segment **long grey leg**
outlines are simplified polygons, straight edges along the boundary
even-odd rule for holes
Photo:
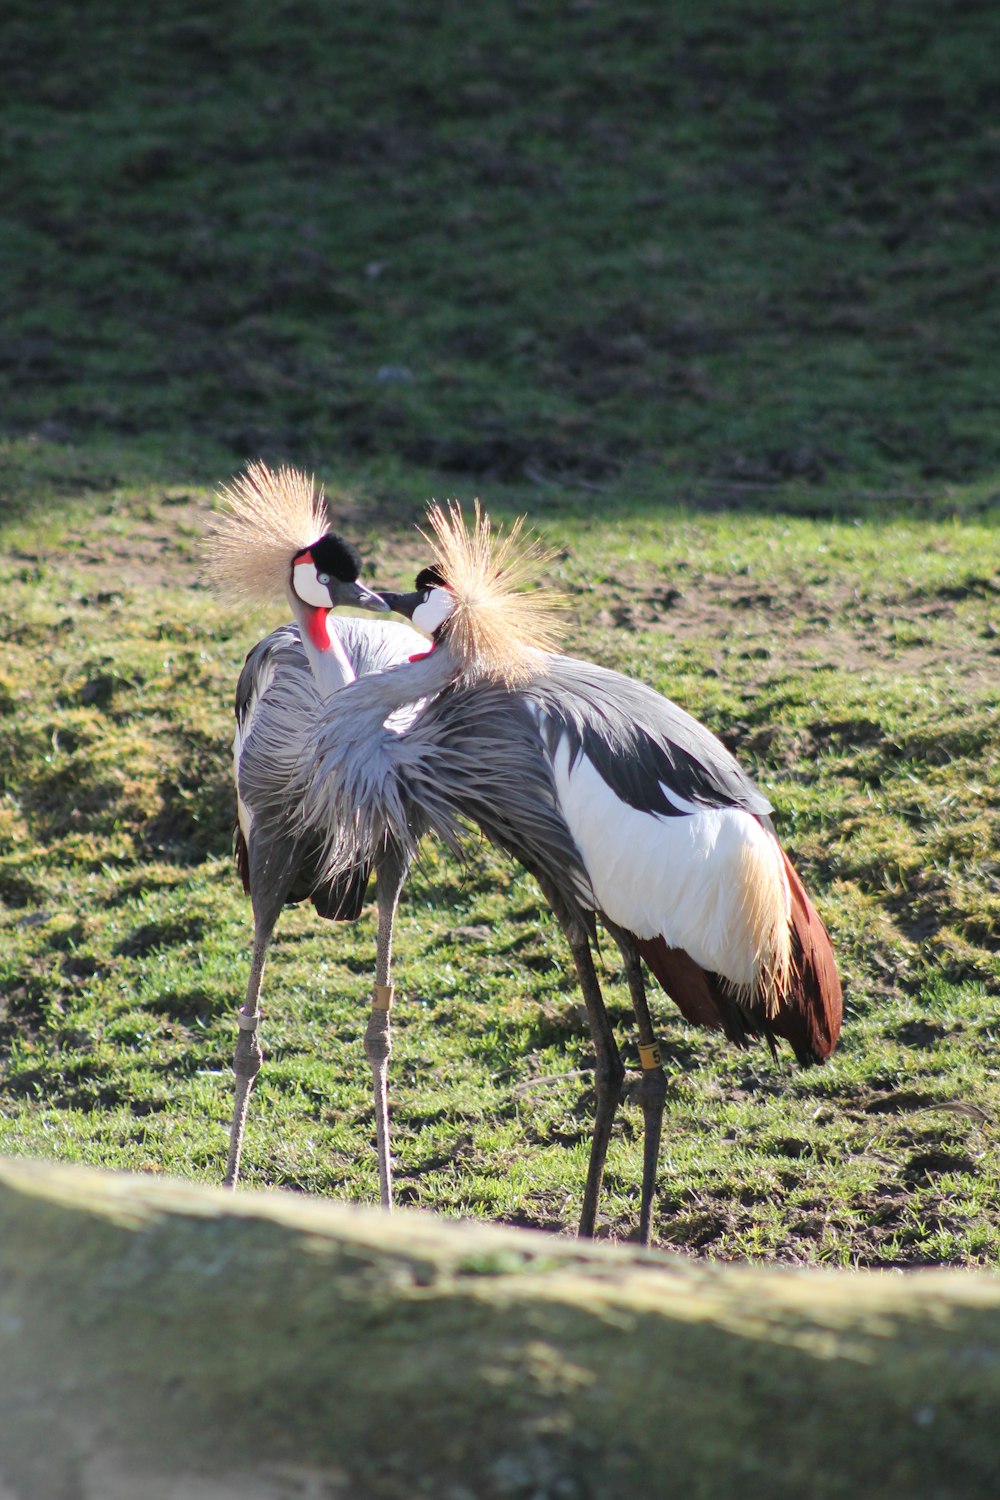
[[[230,1146],[223,1186],[235,1189],[238,1181],[244,1134],[252,1085],[262,1063],[262,1054],[256,1030],[260,1019],[259,1002],[267,952],[273,928],[269,927],[265,933],[256,927],[246,1000],[238,1016],[239,1032],[232,1066],[236,1079],[234,1109],[230,1135]]]
[[[388,1065],[391,1054],[390,1011],[394,996],[391,965],[395,914],[409,863],[398,849],[389,849],[379,864],[376,881],[378,912],[378,930],[375,980],[373,988],[372,1008],[364,1039],[364,1050],[372,1071],[381,1208],[392,1210],[392,1177],[387,1095]]]
[[[614,1118],[620,1103],[624,1069],[607,1014],[593,961],[588,934],[582,920],[567,909],[557,890],[536,874],[544,894],[558,919],[571,949],[583,996],[596,1057],[595,1077],[597,1098],[592,1142],[579,1228],[579,1237],[593,1237],[608,1147]]]
[[[637,1096],[644,1113],[644,1154],[639,1233],[639,1242],[644,1246],[650,1244],[653,1203],[660,1148],[666,1087],[666,1079],[662,1066],[659,1043],[654,1031],[649,1010],[640,955],[630,935],[605,918],[605,924],[617,943],[622,954],[639,1036],[639,1051],[642,1074]]]

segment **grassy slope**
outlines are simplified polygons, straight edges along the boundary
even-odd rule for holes
[[[700,489],[844,476],[901,491],[936,494],[942,480],[973,480],[1000,460],[991,400],[998,329],[994,181],[1000,144],[990,128],[1000,19],[989,4],[897,4],[845,15],[842,5],[756,4],[619,8],[545,3],[483,7],[292,3],[257,21],[222,3],[177,8],[151,23],[110,0],[90,6],[83,34],[69,5],[42,26],[33,7],[13,0],[3,30],[5,195],[16,216],[0,261],[6,325],[2,388],[5,426],[68,434],[166,433],[177,458],[221,440],[236,455],[284,448],[301,462],[388,454],[462,475],[602,478],[639,459]],[[413,379],[377,381],[377,373],[403,369]]]
[[[210,484],[256,452],[320,466],[382,578],[413,568],[405,527],[429,492],[482,493],[498,510],[528,509],[563,551],[555,571],[578,599],[572,645],[668,690],[738,748],[780,809],[780,827],[835,931],[850,996],[843,1048],[828,1070],[800,1076],[691,1032],[660,1007],[672,1078],[657,1238],[712,1253],[875,1263],[998,1259],[996,1092],[998,873],[996,496],[1000,441],[992,414],[998,319],[988,181],[1000,147],[986,126],[1000,22],[991,7],[899,5],[848,18],[841,7],[682,7],[668,29],[656,10],[528,5],[480,10],[294,5],[267,24],[203,6],[141,28],[109,0],[90,7],[88,31],[14,3],[0,33],[8,97],[1,141],[12,231],[1,240],[0,493],[0,989],[0,1147],[214,1178],[223,1155],[233,1014],[244,980],[249,915],[227,865],[229,697],[243,651],[269,623],[228,615],[191,587]],[[402,1199],[550,1227],[573,1223],[587,1155],[587,1053],[567,959],[529,881],[485,852],[462,872],[429,849],[409,888],[399,936],[401,992],[392,1095]],[[248,1178],[369,1199],[375,1193],[362,1034],[372,926],[335,932],[296,910],[285,917],[269,978],[268,1065],[255,1098]],[[626,1109],[612,1149],[606,1209],[615,1233],[632,1221],[639,1173],[638,1112]],[[609,996],[629,1028],[608,952]]]

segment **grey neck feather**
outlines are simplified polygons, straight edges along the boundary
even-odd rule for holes
[[[330,729],[321,729],[318,739],[321,755],[330,749],[330,739],[342,741],[348,724],[350,737],[355,743],[370,744],[382,729],[386,719],[397,710],[422,700],[435,697],[453,682],[459,674],[460,664],[444,643],[414,661],[407,661],[383,671],[358,678],[336,693],[330,701]]]
[[[456,678],[461,666],[445,647],[438,647],[425,656],[356,679],[327,699],[312,744],[302,762],[303,779],[296,797],[304,823],[322,832],[328,842],[331,868],[342,868],[372,857],[387,836],[401,848],[415,848],[425,822],[409,798],[395,759],[405,740],[384,724],[396,711],[439,694]],[[448,842],[452,842],[450,817],[439,831]]]

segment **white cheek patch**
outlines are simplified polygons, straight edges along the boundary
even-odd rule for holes
[[[292,572],[292,586],[295,593],[300,600],[315,607],[330,609],[332,603],[329,589],[318,581],[316,566],[312,561],[296,563]]]
[[[454,599],[448,590],[443,588],[434,588],[430,592],[427,599],[417,606],[411,617],[413,624],[419,629],[429,635],[433,635],[438,628],[450,617],[454,607]]]

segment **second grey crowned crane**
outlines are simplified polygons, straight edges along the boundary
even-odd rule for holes
[[[382,596],[433,637],[425,658],[344,688],[335,701],[351,714],[323,724],[302,806],[309,824],[343,832],[347,807],[364,805],[365,819],[351,825],[352,842],[340,844],[333,864],[345,870],[416,805],[438,826],[467,817],[535,874],[568,938],[579,973],[597,1054],[598,1105],[580,1231],[592,1235],[606,1151],[624,1072],[603,1005],[588,941],[598,913],[621,948],[638,1023],[646,1136],[639,1236],[648,1243],[665,1084],[641,975],[644,958],[689,1022],[720,1030],[740,1046],[761,1035],[773,1046],[784,1037],[801,1063],[824,1061],[837,1043],[842,1011],[840,983],[828,936],[770,823],[770,804],[722,744],[702,725],[654,691],[615,672],[551,653],[544,637],[545,612],[537,594],[517,593],[515,533],[496,549],[484,517],[469,534],[458,511],[430,510],[437,557],[412,594]],[[427,704],[402,735],[376,733],[385,715],[419,699]],[[359,735],[378,770],[362,771]],[[375,791],[359,798],[359,780]]]
[[[233,1063],[236,1091],[225,1185],[237,1186],[250,1089],[262,1062],[258,1034],[261,990],[267,951],[283,905],[310,899],[320,917],[353,922],[360,915],[373,865],[379,918],[373,1002],[365,1043],[373,1073],[381,1202],[391,1205],[391,1165],[385,1124],[393,927],[396,908],[417,835],[389,840],[348,868],[331,871],[325,856],[325,838],[303,826],[295,799],[295,777],[303,753],[337,690],[358,678],[406,660],[425,638],[404,622],[334,615],[332,611],[346,606],[385,612],[384,602],[358,581],[361,560],[354,546],[332,530],[323,498],[309,477],[287,467],[275,472],[256,462],[220,495],[226,510],[215,519],[206,547],[206,580],[233,598],[257,602],[271,595],[290,604],[296,619],[272,632],[249,652],[239,678],[235,706],[234,773],[237,787],[236,864],[254,911],[254,942],[246,1000],[239,1014],[239,1035]],[[248,789],[243,772],[248,753],[255,763],[257,785]],[[294,708],[281,701],[281,689],[295,683]],[[262,780],[266,787],[267,821],[258,815]]]

